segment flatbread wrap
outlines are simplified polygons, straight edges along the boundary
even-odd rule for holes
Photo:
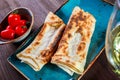
[[[58,66],[67,72],[71,75],[73,71],[74,72],[76,73],[79,74],[83,73],[85,64],[86,63],[86,59],[89,47],[91,40],[91,38],[93,34],[95,28],[95,24],[96,20],[90,13],[86,12],[78,7],[77,5],[73,10],[73,11],[68,22],[62,37],[58,46],[58,49],[57,50],[52,58],[51,63],[58,65]]]
[[[23,62],[24,62],[30,66],[36,71],[39,71],[44,65],[50,61],[51,57],[53,54],[55,50],[57,44],[60,39],[60,35],[61,36],[63,31],[65,27],[65,25],[63,21],[56,15],[51,12],[49,12],[42,27],[42,28],[31,44],[26,48],[24,50],[17,54],[17,58],[18,58]]]

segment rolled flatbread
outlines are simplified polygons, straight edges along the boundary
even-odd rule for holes
[[[84,67],[86,62],[86,59],[90,43],[92,35],[94,31],[95,25],[96,20],[95,19],[90,13],[86,12],[83,11],[83,10],[76,6],[73,11],[66,27],[62,37],[58,46],[58,48],[56,52],[52,58],[51,63],[58,65],[61,68],[67,72],[71,75],[72,74],[71,71],[76,73],[79,74],[80,74],[84,71]],[[70,71],[68,71],[69,69]]]
[[[32,67],[35,71],[39,71],[46,63],[48,63],[55,50],[57,43],[60,39],[60,35],[61,36],[63,31],[65,27],[65,25],[63,21],[56,15],[51,12],[49,12],[45,20],[44,24],[42,28],[31,44],[25,49],[19,53],[18,52],[17,56],[21,61],[26,63]]]

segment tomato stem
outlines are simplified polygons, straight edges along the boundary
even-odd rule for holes
[[[27,26],[22,26],[22,28],[27,28]]]
[[[16,10],[11,13],[13,14],[18,14],[18,10]]]

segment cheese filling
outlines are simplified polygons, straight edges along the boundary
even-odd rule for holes
[[[69,42],[68,44],[68,48],[69,56],[72,57],[76,56],[78,46],[81,40],[81,34],[79,33],[74,33],[73,37],[72,38]],[[72,59],[77,59],[78,58],[74,58]],[[75,61],[76,61],[77,60],[75,60]]]

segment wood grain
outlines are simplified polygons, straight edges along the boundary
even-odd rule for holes
[[[68,0],[0,0],[0,22],[1,22],[8,12],[13,9],[17,7],[26,7],[30,9],[33,13],[35,18],[34,26],[33,27],[33,31],[34,31],[39,28],[42,24],[46,16],[49,11],[55,12],[59,7],[67,1]],[[25,80],[25,78],[18,72],[7,62],[7,58],[15,51],[22,42],[18,44],[16,43],[17,44],[12,44],[0,45],[0,80]]]

